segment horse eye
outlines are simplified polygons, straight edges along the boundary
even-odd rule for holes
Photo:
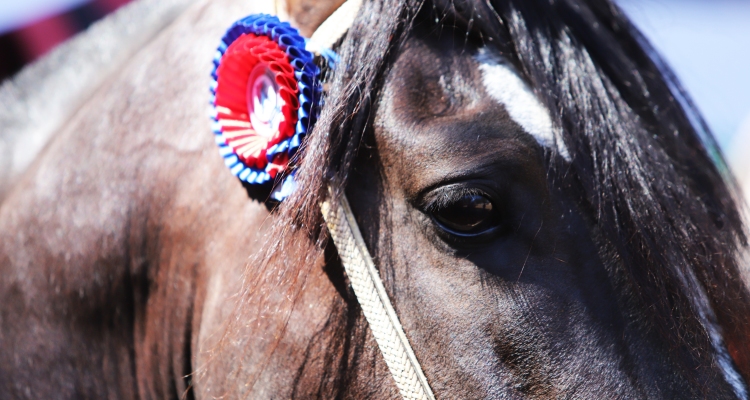
[[[432,217],[442,228],[450,233],[456,234],[462,236],[475,236],[486,232],[496,227],[499,222],[497,216],[498,212],[488,198],[480,194],[466,194],[459,198],[458,200],[431,212]]]

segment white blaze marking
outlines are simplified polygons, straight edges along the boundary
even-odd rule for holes
[[[521,78],[512,66],[499,57],[488,54],[485,49],[481,49],[475,59],[480,63],[479,69],[482,75],[482,81],[486,91],[492,98],[504,106],[510,117],[528,133],[534,137],[541,146],[549,148],[556,148],[559,154],[570,162],[570,155],[559,133],[555,133],[548,109],[544,107],[530,88]]]
[[[499,56],[489,54],[485,49],[481,49],[475,59],[480,63],[479,68],[481,72],[483,85],[490,96],[504,106],[510,117],[528,133],[534,137],[540,145],[549,148],[556,148],[561,156],[570,162],[570,156],[559,132],[554,129],[548,109],[544,107],[530,88],[511,65]],[[706,293],[692,272],[689,277],[680,276],[684,284],[697,288],[699,292],[699,299],[692,299],[699,318],[707,332],[713,348],[718,366],[727,381],[733,388],[736,396],[740,399],[744,400],[748,399],[748,392],[742,377],[736,369],[724,343],[722,330],[716,321],[715,313],[708,302]]]

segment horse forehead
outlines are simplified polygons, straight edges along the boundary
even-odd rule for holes
[[[569,161],[570,156],[559,131],[553,125],[549,109],[544,106],[527,83],[522,78],[512,65],[503,57],[485,48],[480,48],[475,57],[482,75],[482,83],[489,96],[503,106],[510,116],[512,120],[520,126],[542,146],[549,149],[556,149],[558,154]]]
[[[397,148],[404,150],[415,146],[420,132],[430,132],[428,141],[434,147],[442,141],[437,150],[445,150],[445,146],[452,146],[453,152],[475,148],[466,141],[476,142],[484,136],[520,139],[521,135],[531,139],[544,148],[556,150],[557,154],[569,161],[570,157],[561,135],[561,130],[554,127],[549,109],[544,106],[532,89],[507,59],[496,52],[483,47],[468,50],[465,44],[448,51],[444,43],[436,43],[419,38],[408,46],[405,57],[396,61],[401,66],[394,69],[398,78],[390,81],[397,89],[385,92],[393,97],[407,95],[410,91],[429,92],[429,81],[433,81],[448,92],[463,92],[459,93],[447,93],[449,97],[461,97],[465,99],[450,119],[443,116],[431,116],[412,119],[403,116],[409,113],[418,114],[419,110],[407,101],[392,99],[391,113],[403,122],[393,132],[398,138]],[[474,129],[464,126],[446,135],[434,135],[434,130],[425,128],[458,121],[463,117],[464,124],[484,126],[484,129]],[[440,102],[439,96],[434,96],[428,103]],[[487,142],[480,149],[485,150],[494,144]],[[415,75],[424,79],[414,79]],[[477,135],[478,130],[483,132]]]
[[[385,89],[376,118],[376,140],[382,150],[381,161],[398,166],[400,173],[422,176],[421,181],[432,175],[437,180],[439,176],[455,174],[459,166],[465,170],[478,170],[491,164],[518,167],[538,166],[542,160],[538,156],[537,145],[549,146],[554,144],[551,121],[544,108],[524,82],[508,64],[498,56],[489,56],[483,49],[467,49],[460,45],[450,50],[442,43],[419,39],[412,41],[397,60],[386,81]],[[443,97],[453,98],[451,111],[435,116],[423,110],[441,101]]]

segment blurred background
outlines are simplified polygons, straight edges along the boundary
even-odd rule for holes
[[[0,0],[0,81],[14,74],[26,64],[38,58],[66,39],[85,29],[97,20],[114,11],[131,0]]]
[[[750,199],[750,1],[744,0],[616,0],[671,66],[702,114],[723,150],[736,176],[744,188],[745,198]]]
[[[648,38],[671,66],[699,108],[731,163],[740,180],[750,180],[750,88],[750,0],[616,0]],[[65,39],[86,28],[95,21],[129,2],[131,0],[0,0],[0,80],[11,76],[25,65],[41,56]]]

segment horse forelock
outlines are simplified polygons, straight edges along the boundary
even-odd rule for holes
[[[94,24],[86,31],[59,46],[49,54],[25,68],[15,76],[3,82],[0,88],[0,201],[12,186],[18,176],[24,172],[55,133],[83,104],[98,87],[128,59],[168,25],[195,0],[140,0],[125,6],[103,20]]]
[[[597,238],[604,263],[625,282],[619,287],[628,304],[639,304],[646,320],[674,349],[675,358],[683,360],[684,372],[688,376],[701,348],[713,348],[713,358],[739,397],[746,398],[745,382],[750,378],[750,345],[746,336],[750,329],[750,297],[738,273],[738,250],[745,246],[744,232],[735,199],[736,193],[715,144],[689,99],[650,46],[613,3],[575,0],[554,3],[513,1],[429,3],[405,0],[368,1],[340,49],[342,64],[351,66],[332,75],[327,107],[303,151],[299,166],[300,189],[278,208],[271,248],[278,249],[291,244],[290,229],[307,237],[308,245],[304,258],[308,261],[322,256],[326,241],[317,205],[324,198],[326,182],[333,181],[342,189],[371,118],[370,112],[393,53],[420,11],[441,23],[464,29],[484,46],[506,57],[520,78],[529,84],[544,110],[550,110],[552,130],[539,129],[534,137],[543,145],[553,139],[559,155],[571,161],[557,172],[574,172],[580,185],[575,191],[586,200],[592,221],[598,225]],[[278,253],[268,252],[262,262],[269,267],[264,274],[278,274]],[[287,266],[283,274],[296,278],[299,271]],[[244,297],[266,296],[247,288]]]

